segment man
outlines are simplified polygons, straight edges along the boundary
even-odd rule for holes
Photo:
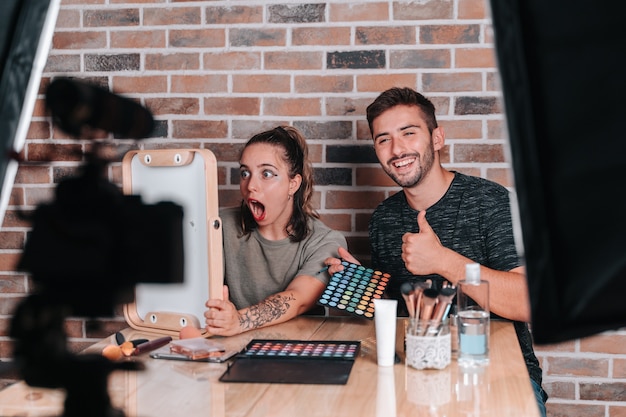
[[[390,273],[392,277],[387,294],[401,301],[400,285],[407,281],[413,282],[429,279],[440,289],[445,281],[455,285],[465,277],[465,264],[476,262],[481,265],[481,278],[490,282],[490,309],[493,314],[513,321],[541,412],[545,416],[545,394],[541,388],[542,372],[533,351],[530,333],[526,323],[530,321],[530,304],[524,268],[521,264],[514,240],[508,191],[496,183],[445,169],[440,162],[440,151],[444,146],[444,129],[437,124],[434,105],[418,92],[408,88],[393,88],[382,93],[367,109],[367,117],[377,157],[384,171],[401,187],[401,191],[382,202],[373,213],[369,226],[369,234],[373,268]],[[338,259],[326,259],[332,273],[342,269]],[[338,252],[346,261],[358,262],[342,247]],[[402,313],[406,314],[404,302],[398,302]]]

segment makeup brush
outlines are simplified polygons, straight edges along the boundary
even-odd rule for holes
[[[437,301],[431,320],[432,324],[428,328],[428,335],[435,335],[439,333],[441,321],[445,318],[449,310],[452,301],[456,293],[455,288],[447,287],[442,289],[437,296]]]
[[[423,290],[430,288],[430,282],[418,282],[413,285],[413,291],[415,295],[415,318],[420,319],[420,313],[422,302]]]
[[[428,321],[432,319],[432,314],[434,310],[438,295],[438,291],[432,288],[428,288],[423,291],[422,305],[422,309],[420,315],[420,320]]]
[[[439,293],[437,297],[437,303],[433,315],[432,320],[439,322],[445,318],[446,313],[449,309],[449,307],[456,293],[455,288],[447,287],[442,289]]]
[[[428,326],[428,322],[430,321],[437,301],[438,291],[432,288],[428,288],[423,290],[421,305],[421,309],[419,317],[422,327],[420,328],[419,335],[423,335],[426,333]]]
[[[400,288],[401,293],[406,305],[408,313],[410,318],[415,318],[415,295],[414,291],[413,286],[410,282],[404,282]]]

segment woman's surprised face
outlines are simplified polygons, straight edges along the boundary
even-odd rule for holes
[[[284,228],[288,222],[293,210],[291,196],[298,190],[301,180],[299,175],[293,178],[289,178],[289,168],[282,156],[282,148],[262,143],[257,143],[248,146],[243,151],[240,163],[240,190],[243,198],[259,227],[273,225]]]

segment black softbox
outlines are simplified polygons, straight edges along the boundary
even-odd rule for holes
[[[592,2],[581,0],[491,0],[498,63],[501,73],[516,189],[518,196],[531,302],[533,334],[537,343],[553,343],[626,326],[626,206],[626,135],[623,122],[626,118],[626,74],[624,62],[626,57],[626,2],[604,0]]]
[[[39,89],[41,74],[46,63],[61,0],[0,0],[0,206],[0,224],[2,223],[17,170],[18,164],[13,155],[21,151],[30,123],[32,113]]]

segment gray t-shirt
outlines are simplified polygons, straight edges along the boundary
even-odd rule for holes
[[[225,282],[229,287],[230,299],[238,309],[259,303],[270,295],[284,290],[294,278],[300,275],[312,275],[326,285],[328,281],[328,273],[315,274],[324,267],[324,260],[329,257],[338,257],[337,251],[339,247],[346,247],[346,240],[342,234],[329,228],[318,219],[311,218],[309,224],[312,232],[301,242],[292,242],[287,238],[276,241],[266,240],[255,228],[249,236],[238,237],[241,231],[239,220],[240,207],[221,209],[220,214],[223,225],[223,240],[225,275]]]

